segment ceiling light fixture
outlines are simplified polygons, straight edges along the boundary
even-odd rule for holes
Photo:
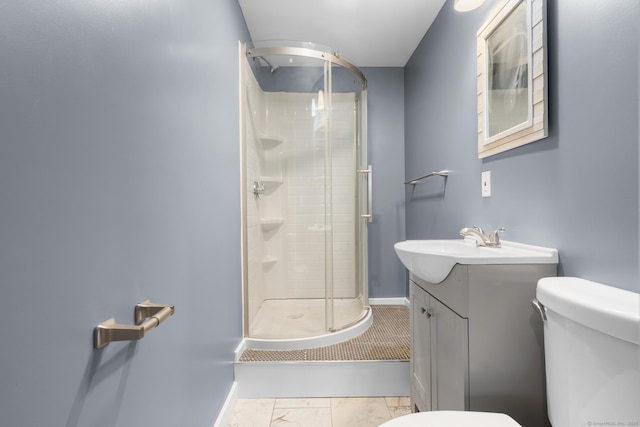
[[[454,0],[454,8],[456,11],[463,12],[471,11],[471,10],[475,9],[480,6],[484,3],[484,0]]]

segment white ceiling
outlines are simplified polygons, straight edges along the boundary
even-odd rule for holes
[[[359,67],[403,67],[407,62],[444,4],[446,0],[238,0],[243,13],[253,41],[282,40],[315,43],[330,47],[332,52],[339,52],[345,58]]]

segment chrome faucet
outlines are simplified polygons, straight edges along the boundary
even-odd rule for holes
[[[474,228],[469,228],[465,227],[460,230],[460,235],[464,237],[474,237],[477,246],[487,246],[488,240],[488,236],[484,233],[482,229],[476,226],[472,227]]]
[[[473,228],[464,228],[460,230],[460,235],[464,237],[470,236],[474,238],[477,246],[493,247],[495,248],[501,246],[499,235],[498,233],[501,231],[506,231],[503,227],[495,230],[489,235],[485,234],[483,230],[479,227],[473,225]]]

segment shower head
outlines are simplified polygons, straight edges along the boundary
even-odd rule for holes
[[[257,56],[254,58],[261,60],[270,68],[270,72],[273,73],[279,68],[279,66],[273,64],[265,58],[261,56]]]

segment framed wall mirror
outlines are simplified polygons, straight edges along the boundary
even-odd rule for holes
[[[547,88],[546,19],[546,0],[507,0],[493,13],[477,33],[478,123],[478,158],[483,158],[539,140],[548,136]]]

